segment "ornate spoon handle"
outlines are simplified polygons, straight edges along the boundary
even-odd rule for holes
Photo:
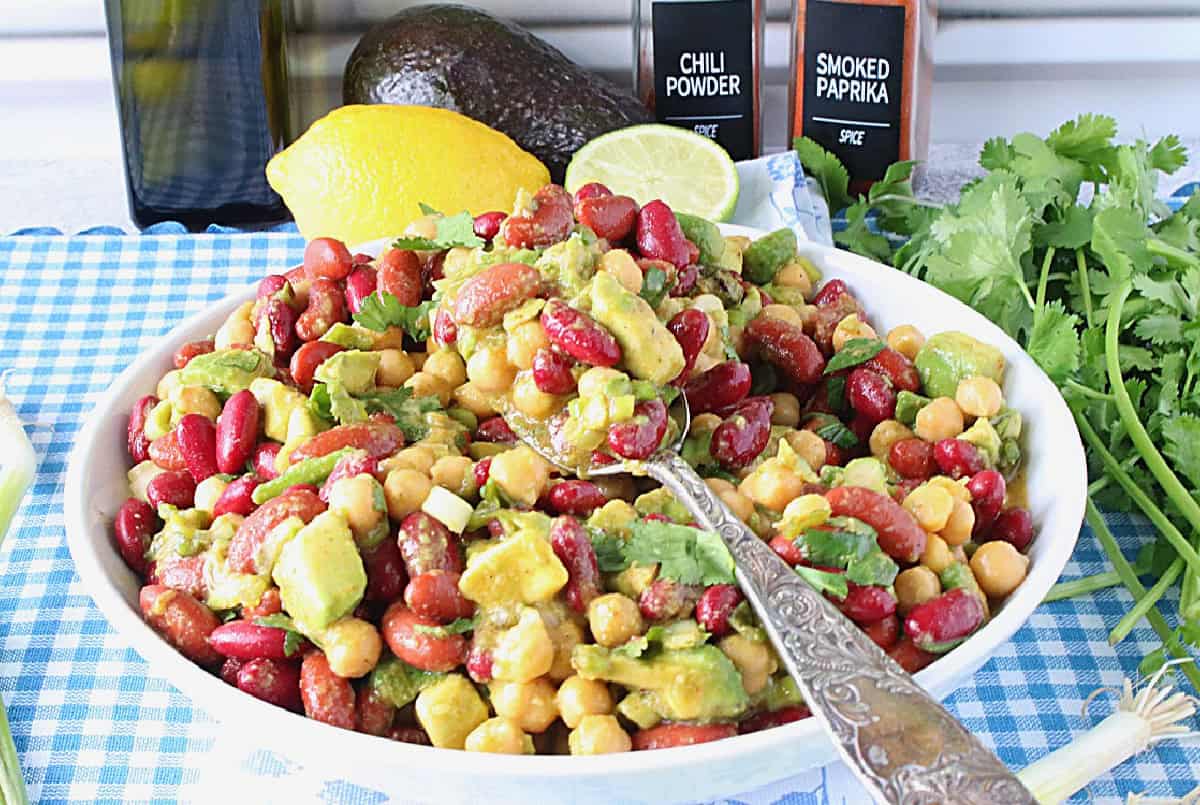
[[[699,522],[720,535],[736,560],[738,581],[811,709],[832,736],[842,756],[879,803],[931,804],[968,803],[972,805],[1018,805],[1037,801],[996,756],[928,694],[888,656],[821,595],[814,591],[721,502],[689,465],[674,452],[662,451],[647,461],[647,472],[671,491]]]

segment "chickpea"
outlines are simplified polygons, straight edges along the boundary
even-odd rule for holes
[[[220,350],[227,349],[236,344],[252,344],[255,336],[255,329],[251,321],[251,314],[254,304],[253,302],[246,302],[233,311],[217,331],[214,337],[215,349]],[[159,394],[160,400],[165,395]]]
[[[218,475],[214,475],[207,478],[196,486],[194,496],[194,508],[207,512],[211,514],[216,503],[229,483],[225,481]]]
[[[812,288],[812,280],[802,258],[785,265],[777,271],[772,281],[776,285],[783,287],[791,287],[799,289],[806,298],[810,295]]]
[[[528,682],[546,674],[552,666],[554,655],[554,646],[545,624],[537,610],[527,607],[522,613],[517,624],[502,633],[493,649],[493,677],[498,680],[517,682]]]
[[[1017,551],[1012,544],[1002,540],[994,540],[979,546],[970,560],[970,566],[980,587],[984,593],[993,598],[1002,598],[1010,594],[1019,586],[1026,576],[1029,559]]]
[[[445,348],[429,353],[421,371],[439,378],[452,388],[459,386],[467,380],[467,373],[462,357],[455,351],[449,348]]]
[[[545,677],[526,682],[493,682],[489,687],[491,705],[497,715],[510,720],[523,731],[529,733],[542,733],[559,717],[555,688]]]
[[[399,467],[407,467],[418,471],[426,475],[431,473],[432,467],[437,458],[432,448],[424,444],[416,444],[402,450],[388,460],[388,468]]]
[[[947,397],[939,397],[927,404],[917,413],[914,430],[917,436],[929,442],[934,442],[955,437],[962,433],[964,426],[963,414],[954,400]]]
[[[503,717],[494,717],[483,722],[474,728],[465,738],[464,749],[468,751],[501,754],[534,754],[534,747],[531,737],[521,730],[520,726],[510,719]]]
[[[752,640],[740,634],[732,634],[718,641],[718,647],[733,663],[741,673],[743,686],[748,694],[752,695],[762,690],[766,685],[770,675],[778,668],[778,664],[769,647],[765,642]]]
[[[851,314],[841,320],[836,327],[832,336],[832,344],[835,352],[840,351],[850,340],[863,338],[872,339],[877,338],[876,331],[868,324],[860,320],[857,314]]]
[[[956,500],[944,489],[923,484],[908,494],[903,501],[903,508],[911,513],[924,530],[931,532],[941,531],[946,525],[955,507]]]
[[[484,392],[495,392],[504,391],[512,386],[516,373],[516,367],[509,363],[503,348],[493,346],[476,350],[467,362],[467,377]]]
[[[813,471],[817,471],[826,463],[827,449],[824,440],[811,431],[804,430],[790,432],[784,437],[788,444],[798,456],[806,462]]]
[[[888,332],[886,342],[888,346],[911,360],[915,358],[917,353],[925,341],[925,337],[915,326],[906,324],[897,326]]]
[[[705,482],[733,512],[738,518],[745,521],[754,515],[754,503],[727,480],[716,478],[708,478]]]
[[[643,282],[643,276],[640,268],[629,252],[621,249],[614,249],[605,253],[601,258],[599,265],[599,270],[609,273],[629,292],[636,295],[640,292]]]
[[[512,394],[512,400],[514,405],[520,412],[533,419],[538,420],[545,420],[562,408],[562,398],[556,395],[547,393],[538,388],[530,372],[522,372],[513,387]]]
[[[771,425],[794,428],[798,425],[800,417],[800,404],[798,399],[795,395],[781,392],[769,395],[774,404],[771,420]]]
[[[693,433],[713,432],[722,423],[722,419],[714,413],[705,413],[699,415],[692,419],[690,432]]]
[[[343,478],[335,482],[329,493],[329,509],[340,512],[346,519],[352,531],[360,537],[368,535],[381,520],[383,513],[375,509],[376,480],[371,476],[364,473],[355,476]]]
[[[377,385],[388,387],[400,387],[415,374],[415,368],[412,361],[404,351],[390,348],[379,351],[380,363],[375,379]]]
[[[623,644],[643,631],[643,622],[637,603],[630,598],[618,593],[609,593],[591,600],[587,610],[587,615],[591,632],[597,643],[606,647],[615,647]]]
[[[803,493],[805,482],[800,476],[785,467],[769,462],[747,476],[738,487],[738,492],[756,503],[779,513],[792,501]]]
[[[803,327],[803,319],[798,311],[792,306],[778,303],[774,303],[763,307],[760,316],[775,318],[789,323],[799,327]]]
[[[926,567],[934,573],[939,574],[952,564],[955,560],[946,542],[939,535],[928,535],[925,551],[920,558],[920,564]]]
[[[906,426],[894,419],[889,419],[881,422],[874,427],[869,438],[869,445],[872,456],[887,464],[892,445],[899,441],[913,437],[913,432]]]
[[[965,414],[975,417],[990,417],[996,415],[1000,410],[1003,404],[1003,394],[999,385],[993,379],[983,376],[975,376],[961,380],[956,388],[955,401]]]
[[[444,487],[457,494],[472,493],[476,490],[473,474],[474,463],[469,456],[451,456],[442,457],[436,460],[430,471],[430,478],[433,484]]]
[[[646,566],[632,565],[614,576],[610,586],[621,594],[636,600],[654,581],[657,573],[657,566]]]
[[[956,481],[946,476],[937,475],[931,478],[926,482],[926,485],[941,488],[948,492],[956,501],[961,501],[969,503],[971,499],[971,494],[964,484],[968,479],[965,478],[960,481]]]
[[[453,397],[459,406],[477,416],[480,420],[494,415],[498,412],[494,404],[494,396],[485,392],[473,383],[468,382],[453,390]]]
[[[800,529],[807,529],[822,525],[832,516],[832,508],[824,495],[811,493],[802,495],[789,503],[784,510],[783,516],[791,526]]]
[[[331,670],[337,675],[344,678],[359,678],[370,672],[377,664],[381,654],[383,643],[378,631],[373,624],[355,617],[346,617],[337,621],[326,630],[322,637],[323,648]]]
[[[526,504],[530,506],[534,505],[547,486],[550,472],[550,465],[526,445],[521,445],[516,448],[494,456],[489,471],[489,479],[494,480],[513,501]]]
[[[968,503],[960,499],[955,499],[953,510],[945,525],[940,531],[940,536],[950,547],[959,547],[968,541],[971,537],[975,522],[975,515],[973,507]]]
[[[574,674],[562,682],[556,694],[557,707],[563,721],[571,729],[575,729],[586,715],[611,715],[614,705],[612,695],[606,683],[600,680],[591,680]]]
[[[571,662],[571,656],[576,645],[584,642],[584,631],[578,622],[569,618],[563,618],[556,623],[547,627],[554,647],[554,658],[550,669],[547,673],[547,677],[553,681],[560,681],[569,677],[575,672]]]
[[[632,747],[631,739],[621,726],[614,715],[588,715],[583,717],[579,724],[569,735],[569,746],[571,755],[596,755],[631,751]]]
[[[404,467],[391,470],[386,477],[384,485],[384,494],[389,516],[393,521],[399,521],[419,509],[432,488],[432,482],[428,476],[414,469]]]
[[[197,413],[215,422],[222,411],[222,406],[216,395],[206,387],[193,385],[184,385],[173,390],[170,400],[173,407],[180,416],[191,413]]]
[[[418,237],[430,240],[436,239],[437,235],[437,222],[443,216],[431,213],[424,215],[413,220],[405,227],[403,234],[410,237]]]
[[[407,353],[412,361],[417,372],[421,371],[430,353],[427,347],[427,351],[413,351]]]
[[[539,349],[550,347],[550,343],[539,320],[535,319],[516,326],[509,334],[506,343],[506,356],[509,363],[521,370],[526,370],[532,367],[533,359]]]
[[[918,565],[901,571],[894,580],[894,589],[897,600],[897,606],[900,613],[905,615],[918,605],[936,598],[941,592],[941,586],[938,576],[930,568],[923,565]]]
[[[451,398],[452,388],[441,378],[423,371],[419,371],[414,374],[404,383],[404,387],[411,388],[413,398],[436,396],[443,406],[448,406]]]
[[[156,388],[156,396],[162,401],[168,401],[175,392],[182,387],[182,382],[180,378],[180,370],[170,370],[158,381]]]

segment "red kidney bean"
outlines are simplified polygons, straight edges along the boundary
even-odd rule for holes
[[[213,507],[212,516],[216,518],[224,514],[235,514],[247,516],[253,512],[257,506],[252,499],[253,491],[260,483],[259,479],[252,473],[248,473],[229,483],[222,492]]]
[[[853,621],[860,624],[872,623],[893,614],[896,609],[897,601],[894,595],[884,587],[859,585],[852,582],[847,582],[848,588],[847,596],[838,605],[842,612]]]
[[[638,460],[647,458],[657,450],[667,430],[667,409],[660,399],[652,399],[635,404],[633,419],[610,425],[607,437],[608,446],[614,453],[624,458]]]
[[[662,200],[654,200],[647,204],[638,212],[636,225],[638,249],[644,257],[666,261],[681,269],[689,264],[689,251],[686,239],[672,210]]]
[[[770,421],[774,405],[770,398],[758,397],[742,402],[734,413],[727,418],[714,430],[710,447],[710,454],[728,469],[739,469],[748,465],[765,449],[770,437]]]
[[[860,626],[872,641],[885,651],[891,649],[899,639],[899,619],[894,613],[871,623],[860,623]]]
[[[328,358],[344,349],[341,345],[319,340],[306,343],[300,346],[292,356],[290,363],[290,371],[294,383],[305,393],[311,393],[316,369]]]
[[[693,416],[724,409],[741,402],[749,392],[752,384],[752,378],[749,366],[738,361],[731,360],[718,364],[702,374],[687,381],[683,388],[684,393]]]
[[[449,346],[457,342],[457,327],[450,313],[444,308],[438,308],[434,318],[432,329],[432,333],[434,338],[437,343],[443,346]]]
[[[535,353],[532,364],[532,376],[535,384],[539,390],[548,394],[566,394],[576,389],[576,381],[571,369],[574,363],[567,357],[551,349],[541,348]]]
[[[173,429],[167,433],[152,441],[147,450],[149,458],[158,466],[167,470],[182,470],[186,469],[187,464],[179,444],[177,432]]]
[[[832,303],[840,296],[849,292],[843,280],[835,279],[824,284],[820,290],[814,297],[812,303],[819,307],[824,307]]]
[[[856,517],[876,530],[880,548],[892,558],[909,563],[917,561],[924,551],[927,539],[926,533],[911,514],[890,498],[872,490],[861,487],[836,487],[825,494],[834,516]]]
[[[888,382],[882,375],[860,366],[853,369],[847,378],[846,387],[847,400],[855,411],[872,425],[894,416],[897,395]]]
[[[682,268],[678,269],[674,284],[670,288],[669,293],[670,297],[685,297],[690,295],[694,290],[699,277],[698,267],[692,262]],[[688,259],[691,260],[691,252],[689,248]],[[692,242],[684,240],[689,247]]]
[[[709,336],[711,327],[710,319],[703,311],[693,308],[689,308],[675,315],[666,326],[680,345],[685,359],[685,364],[683,369],[673,382],[674,385],[682,385],[687,381],[695,365],[696,360]],[[747,384],[747,394],[749,389],[749,384]]]
[[[491,457],[485,457],[476,463],[473,468],[473,473],[477,488],[482,488],[487,482],[490,475]]]
[[[321,651],[314,651],[305,655],[300,671],[299,689],[304,711],[308,717],[340,728],[351,730],[355,729],[355,711],[356,699],[354,689],[349,681],[334,674],[330,668],[326,657]]]
[[[572,197],[559,185],[548,184],[535,193],[531,209],[524,210],[505,219],[500,228],[500,235],[508,245],[515,248],[537,248],[549,246],[564,240],[568,237],[574,224]]]
[[[318,340],[336,323],[345,320],[345,301],[343,291],[337,283],[328,279],[315,279],[310,283],[308,297],[308,306],[296,321],[295,330],[297,335],[302,341],[309,342]]]
[[[473,224],[473,231],[476,236],[486,241],[491,241],[498,235],[502,224],[508,213],[497,211],[490,211],[474,217]]]
[[[205,557],[201,555],[183,557],[179,556],[169,556],[157,561],[154,568],[155,581],[169,588],[185,592],[203,602],[207,596],[207,586],[205,578]]]
[[[139,595],[139,603],[144,619],[172,645],[194,662],[206,666],[215,666],[223,658],[207,643],[207,638],[220,622],[211,610],[187,593],[160,585],[149,585],[142,588]]]
[[[147,503],[135,498],[129,498],[119,509],[114,521],[114,533],[119,553],[129,567],[140,575],[144,575],[146,571],[146,563],[145,554],[159,525],[159,519],[153,508]]]
[[[542,286],[542,276],[538,270],[522,263],[502,263],[491,267],[469,279],[461,288],[454,302],[453,319],[456,324],[484,328],[499,324],[503,319],[504,315],[538,293]]]
[[[847,425],[848,427],[858,440],[859,445],[868,445],[870,436],[878,422],[861,414],[856,413]]]
[[[588,604],[603,592],[596,554],[584,528],[575,518],[564,514],[553,521],[550,531],[551,548],[567,570],[569,578],[564,592],[568,605],[577,612],[586,612]]]
[[[475,436],[476,441],[490,442],[504,444],[514,444],[518,439],[502,416],[495,416],[481,422],[476,429]]]
[[[377,292],[392,294],[403,305],[411,307],[419,304],[423,294],[423,282],[421,262],[417,254],[411,250],[389,249],[379,259],[377,266]]]
[[[904,622],[905,633],[917,647],[935,654],[945,652],[963,640],[982,625],[985,615],[982,602],[974,591],[964,588],[956,588],[942,594],[936,598],[916,606],[909,613]]]
[[[638,206],[635,200],[627,196],[612,195],[583,199],[576,202],[574,209],[575,216],[580,223],[590,228],[597,236],[612,242],[618,242],[627,237],[633,230],[637,220]]]
[[[566,480],[552,486],[548,493],[547,500],[549,508],[560,514],[578,515],[585,516],[595,509],[604,505],[608,500],[601,489],[592,482],[580,480]]]
[[[296,345],[295,329],[297,321],[297,316],[294,310],[281,300],[277,298],[271,298],[264,303],[261,314],[265,319],[274,347],[274,359],[282,366],[295,349]]]
[[[150,412],[159,401],[155,395],[146,395],[139,399],[134,405],[131,411],[127,428],[127,447],[129,454],[133,461],[139,463],[150,458],[150,440],[144,435],[144,426]]]
[[[259,625],[245,620],[236,620],[218,626],[209,636],[209,643],[221,656],[243,660],[264,659],[283,660],[290,658],[285,649],[287,632],[283,629]],[[292,656],[296,656],[298,652],[294,650]]]
[[[189,472],[197,483],[206,479],[219,471],[216,458],[216,429],[212,421],[200,414],[185,414],[180,420],[176,428],[177,437]]]
[[[731,630],[729,619],[735,609],[743,599],[740,591],[735,585],[719,584],[707,587],[696,604],[695,615],[696,619],[702,627],[715,637],[723,636]]]
[[[282,291],[290,285],[288,278],[283,275],[274,274],[265,276],[258,284],[256,292],[256,299],[265,299],[274,296]]]
[[[378,284],[377,270],[368,265],[356,265],[346,279],[345,298],[347,308],[353,314],[359,313],[366,299],[376,292]]]
[[[685,240],[686,247],[688,251],[688,265],[689,267],[696,264],[699,260],[700,252],[699,248],[695,243],[690,240]]]
[[[794,540],[782,535],[777,535],[769,541],[769,547],[786,562],[793,567],[801,563],[804,559],[803,554],[798,546],[796,545]]]
[[[258,432],[260,410],[257,400],[249,390],[242,390],[234,394],[227,400],[217,421],[215,436],[215,457],[218,470],[223,473],[234,474],[243,471],[254,450]]]
[[[282,612],[282,603],[279,588],[271,587],[264,592],[256,604],[242,609],[242,618],[249,620],[259,617],[263,617]]]
[[[885,348],[873,358],[865,363],[863,367],[878,373],[888,378],[892,386],[897,389],[915,392],[919,391],[921,387],[920,378],[913,362],[904,355],[889,347]]]
[[[1034,527],[1031,513],[1026,508],[1014,507],[1000,512],[994,521],[987,535],[988,540],[1001,540],[1011,543],[1019,552],[1024,552],[1034,539]]]
[[[392,740],[409,744],[428,746],[432,746],[431,740],[426,732],[422,729],[418,727],[408,726],[393,726],[388,732],[387,737]]]
[[[590,182],[580,187],[575,193],[573,199],[574,203],[577,204],[582,200],[613,195],[611,190],[605,185],[599,182]]]
[[[777,710],[755,714],[741,721],[738,726],[739,734],[746,734],[780,726],[812,716],[811,711],[805,705],[796,705],[794,706],[786,706]]]
[[[342,280],[349,274],[353,265],[353,260],[347,248],[342,242],[332,238],[315,238],[306,245],[303,262],[306,273],[311,279]]]
[[[898,474],[907,479],[923,480],[929,478],[935,470],[935,463],[933,453],[933,445],[919,438],[909,438],[896,441],[889,450],[888,463]]]
[[[407,575],[399,546],[395,539],[384,540],[373,548],[365,549],[361,551],[367,578],[367,587],[364,600],[388,604],[394,602],[403,595],[407,581]]]
[[[442,672],[451,671],[465,661],[467,653],[467,639],[459,634],[440,636],[429,631],[417,630],[416,626],[439,626],[438,622],[418,615],[401,602],[395,602],[388,608],[383,617],[381,627],[383,638],[392,653],[409,664],[422,670]]]
[[[973,536],[979,536],[987,533],[1002,509],[1006,495],[1006,483],[1002,474],[994,470],[984,470],[971,477],[966,486],[972,497],[971,503],[975,513],[975,524],[972,532]]]
[[[928,653],[917,647],[909,636],[905,635],[886,652],[900,667],[910,674],[914,674],[923,669],[937,659],[935,655]]]
[[[493,657],[491,651],[473,644],[470,649],[465,663],[468,674],[473,681],[481,684],[489,682],[493,677]]]
[[[357,690],[357,719],[360,730],[364,733],[377,736],[385,736],[391,728],[395,719],[396,709],[390,702],[378,694],[374,686],[368,682],[364,682]]]
[[[365,450],[370,457],[378,459],[389,457],[404,445],[403,431],[394,424],[368,421],[364,423],[357,423],[341,425],[320,433],[305,442],[290,455],[290,462],[294,464],[309,458],[327,455],[347,447]]]
[[[744,330],[748,343],[756,347],[761,355],[795,382],[803,384],[814,383],[822,379],[826,362],[815,342],[799,327],[776,317],[758,316]]]
[[[151,480],[147,486],[146,493],[150,505],[157,509],[160,504],[166,503],[181,509],[193,507],[196,482],[190,472],[177,470],[163,472]]]
[[[893,489],[892,496],[896,502],[902,504],[906,497],[910,493],[923,483],[925,479],[917,478],[906,478],[897,483]]]
[[[737,734],[737,726],[733,724],[720,724],[697,725],[678,723],[664,723],[657,726],[635,732],[632,738],[632,747],[634,751],[664,749],[699,744],[731,737]]]
[[[279,473],[276,467],[276,460],[282,445],[275,442],[264,442],[257,445],[252,455],[251,463],[254,473],[260,478],[265,481],[278,477]]]
[[[232,686],[237,686],[237,675],[243,663],[239,660],[231,659],[226,659],[223,663],[220,670],[220,675],[223,681]]]
[[[585,313],[576,310],[560,300],[551,299],[541,313],[540,320],[547,337],[554,346],[582,363],[595,366],[610,367],[619,362],[621,357],[620,346],[610,332]]]
[[[418,511],[406,516],[399,526],[398,544],[409,579],[434,570],[462,573],[463,567],[459,546],[454,536],[441,522],[422,511]]]
[[[258,568],[256,562],[256,555],[272,529],[290,517],[295,516],[307,523],[327,509],[314,490],[292,488],[261,505],[242,521],[230,543],[227,556],[228,566],[239,573],[266,573],[270,568]]]
[[[982,471],[985,467],[983,459],[978,449],[974,444],[958,438],[948,438],[940,440],[934,444],[933,457],[941,472],[956,480],[966,476],[972,476]]]
[[[176,350],[173,356],[173,364],[176,369],[182,369],[196,356],[212,352],[215,348],[215,342],[211,339],[206,339],[186,343]]]
[[[341,457],[319,490],[319,497],[328,504],[330,494],[333,487],[338,481],[364,474],[375,476],[379,469],[378,459],[371,457],[362,451],[355,451]]]
[[[703,588],[693,585],[685,585],[673,580],[660,578],[655,580],[640,593],[638,600],[639,611],[647,620],[660,621],[678,617],[685,617],[690,613],[700,597]]]
[[[442,623],[448,623],[458,618],[468,618],[474,613],[475,605],[460,593],[458,586],[460,574],[438,570],[434,570],[412,577],[409,581],[404,593],[404,601],[418,616]]]

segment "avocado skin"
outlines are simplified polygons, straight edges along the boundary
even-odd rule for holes
[[[585,142],[612,130],[653,120],[647,109],[630,94],[570,61],[559,51],[521,27],[472,7],[452,4],[430,4],[406,9],[369,29],[353,51],[344,71],[343,98],[346,104],[401,104],[439,107],[456,111],[501,131],[548,166],[553,182],[561,183],[570,158]]]

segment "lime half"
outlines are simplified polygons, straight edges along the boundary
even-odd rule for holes
[[[602,182],[615,193],[631,196],[641,205],[660,198],[675,211],[687,213],[715,221],[724,221],[732,215],[738,199],[739,181],[735,163],[724,149],[714,141],[695,132],[669,125],[645,124],[616,130],[591,140],[576,152],[566,170],[565,187],[571,193],[591,182]]]

